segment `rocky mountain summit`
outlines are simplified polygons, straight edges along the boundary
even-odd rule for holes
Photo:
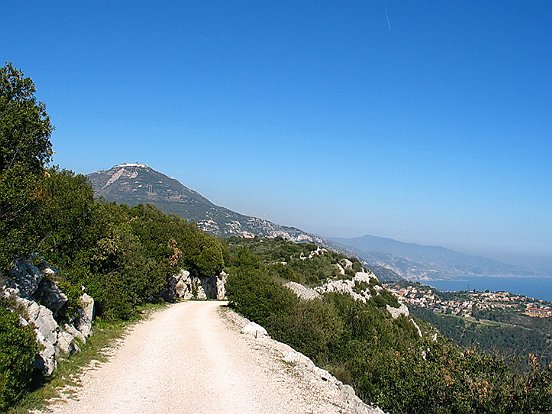
[[[178,181],[163,174],[144,164],[125,163],[117,165],[106,171],[100,171],[89,174],[88,178],[93,186],[96,196],[106,200],[129,205],[146,204],[151,204],[156,206],[166,213],[173,213],[196,223],[201,230],[223,237],[237,236],[244,237],[281,237],[298,242],[313,242],[318,244],[327,245],[326,241],[319,237],[302,231],[296,228],[279,225],[264,219],[244,215],[214,204],[197,192],[186,187]]]

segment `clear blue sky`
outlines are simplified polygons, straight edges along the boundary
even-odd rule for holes
[[[53,137],[56,164],[83,174],[124,162],[143,162],[174,177],[222,206],[327,236],[356,236],[368,233],[408,241],[437,244],[472,252],[510,252],[552,255],[552,3],[548,1],[426,1],[420,0],[326,1],[131,1],[3,2],[0,50],[1,62],[10,61],[34,80],[56,127]]]

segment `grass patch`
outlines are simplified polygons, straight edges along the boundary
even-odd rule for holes
[[[81,351],[70,356],[58,359],[58,366],[53,375],[42,383],[35,384],[35,390],[26,395],[24,399],[16,406],[9,409],[7,414],[23,414],[35,409],[44,409],[48,401],[61,397],[61,392],[67,395],[74,393],[73,387],[80,387],[80,378],[82,371],[94,361],[105,362],[109,356],[109,352],[116,340],[124,337],[130,327],[139,322],[148,318],[153,312],[165,308],[168,304],[148,304],[139,308],[138,316],[128,321],[107,321],[100,319],[94,320],[93,334],[85,344],[80,344]]]

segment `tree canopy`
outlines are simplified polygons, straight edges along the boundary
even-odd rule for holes
[[[35,94],[36,89],[32,80],[24,76],[22,71],[8,63],[0,69],[0,269],[8,267],[12,261],[35,243],[37,239],[27,224],[34,212],[41,195],[39,187],[44,167],[50,160],[52,153],[50,138],[53,128],[43,103],[37,101]]]

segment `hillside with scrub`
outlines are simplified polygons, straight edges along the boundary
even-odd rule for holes
[[[86,177],[50,165],[52,154],[51,136],[53,127],[43,104],[36,100],[34,82],[10,64],[6,64],[0,71],[0,270],[2,279],[0,315],[0,411],[10,411],[32,390],[52,379],[38,371],[36,363],[41,346],[33,323],[23,324],[29,317],[19,305],[11,287],[18,263],[26,263],[39,269],[49,285],[56,287],[65,299],[54,316],[59,327],[73,321],[82,308],[83,292],[94,299],[95,325],[104,321],[120,322],[134,318],[142,305],[177,300],[166,292],[174,283],[174,276],[184,271],[201,280],[215,277],[223,271],[228,275],[225,287],[230,306],[247,318],[264,326],[274,339],[287,343],[354,388],[360,398],[391,413],[549,413],[552,406],[552,367],[542,366],[537,355],[531,355],[522,367],[498,355],[456,345],[444,338],[435,328],[412,317],[405,306],[383,287],[370,269],[365,269],[358,260],[312,243],[295,243],[283,238],[219,238],[199,230],[197,226],[176,215],[168,215],[150,205],[125,206],[95,199],[92,187]]]

